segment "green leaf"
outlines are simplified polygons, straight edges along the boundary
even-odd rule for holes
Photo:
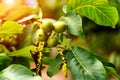
[[[105,66],[106,70],[110,75],[115,75],[113,76],[118,79],[115,80],[119,80],[120,78],[120,77],[117,73],[115,69],[113,67]]]
[[[11,58],[4,53],[0,53],[0,70],[1,70],[9,65],[12,60],[12,58]]]
[[[0,76],[0,80],[42,80],[40,76],[33,76],[33,73],[30,71],[31,70],[21,65],[17,64],[12,64],[14,65],[11,65],[2,71],[1,70]]]
[[[52,62],[51,61],[55,60],[54,59],[50,57],[43,57],[42,63],[48,65]]]
[[[94,55],[98,60],[102,62],[104,66],[108,66],[114,68],[115,70],[115,66],[107,60],[104,58],[100,56],[96,55]]]
[[[92,53],[82,48],[73,46],[71,49],[71,51],[68,51],[67,55],[66,56],[68,67],[70,71],[72,74],[74,80],[107,80],[107,76],[106,71],[102,63],[94,57]]]
[[[66,8],[67,12],[69,12],[73,11],[92,20],[96,23],[100,25],[107,26],[112,26],[110,27],[115,28],[116,23],[117,25],[118,19],[118,12],[116,8],[114,7],[112,7],[109,5],[107,0],[69,0],[68,4]]]
[[[0,65],[1,65],[6,61],[11,61],[12,59],[4,53],[0,53]]]
[[[75,14],[74,12],[71,12],[67,14],[67,15],[60,18],[62,20],[68,24],[68,31],[72,34],[78,36],[83,36],[82,22],[81,17],[80,16]]]
[[[30,68],[30,63],[28,59],[23,57],[16,57],[14,58],[13,59],[12,64],[20,64],[28,68]]]
[[[35,51],[36,49],[36,47],[32,45],[30,46],[28,46],[24,48],[17,50],[16,51],[7,53],[8,56],[12,56],[21,57],[25,57],[31,59],[32,59],[32,57],[30,51],[31,50]]]
[[[111,74],[109,75],[113,75],[117,78],[119,78],[118,73],[117,75],[116,69],[114,65],[104,58],[100,56],[96,55],[94,55],[97,59],[101,61],[105,67],[107,73]]]
[[[7,21],[4,23],[3,24],[0,28],[0,37],[8,37],[12,36],[16,34],[21,34],[23,29],[23,26],[17,23],[18,22],[11,21]]]
[[[60,70],[60,69],[62,62],[61,57],[57,57],[57,58],[51,61],[48,68],[47,72],[48,76],[52,77],[53,76],[59,72]]]
[[[119,3],[120,5],[120,0],[108,0],[110,4],[111,5],[117,8],[119,13],[119,17],[118,24],[120,28],[120,7]]]

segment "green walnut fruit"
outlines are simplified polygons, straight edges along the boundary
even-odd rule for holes
[[[58,22],[54,23],[54,28],[55,32],[60,33],[64,31],[67,27],[67,24],[65,22],[61,21],[56,21]]]
[[[48,36],[42,29],[38,29],[36,32],[36,38],[40,41],[46,41],[48,38]]]
[[[47,43],[49,47],[54,47],[59,43],[57,38],[55,37],[50,37],[49,39],[48,37]]]
[[[43,31],[47,33],[50,32],[54,29],[53,24],[49,21],[45,21],[42,23],[42,27]]]

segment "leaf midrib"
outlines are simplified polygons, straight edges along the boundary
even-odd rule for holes
[[[75,11],[82,9],[80,8],[91,7],[95,9],[97,9],[95,10],[102,14],[111,22],[112,26],[114,25],[113,21],[104,13],[99,9],[95,6],[89,4],[89,5],[80,6],[73,10],[73,11],[77,12]]]
[[[61,63],[59,60],[58,64],[53,68],[58,68]]]
[[[85,67],[77,57],[77,56],[71,47],[71,50],[73,54],[75,57],[75,58],[79,63],[86,72],[91,76],[92,76],[93,79],[96,80],[95,78]]]

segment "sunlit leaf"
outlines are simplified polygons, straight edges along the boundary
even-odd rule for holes
[[[72,46],[71,51],[68,52],[66,56],[68,65],[68,67],[72,75],[74,80],[107,80],[107,76],[106,71],[102,63],[94,57],[92,53],[82,48],[78,47],[73,47]]]
[[[108,0],[110,4],[110,5],[114,6],[118,9],[119,15],[119,20],[118,23],[120,27],[120,7],[119,3],[120,5],[120,0]]]
[[[0,80],[42,80],[40,76],[33,76],[33,73],[30,71],[31,70],[21,65],[17,64],[12,64],[14,65],[11,65],[2,71],[0,73]]]
[[[12,21],[6,21],[0,28],[0,37],[8,37],[12,36],[16,34],[21,34],[23,29],[23,26],[22,26],[16,22]]]
[[[73,11],[92,20],[96,23],[100,25],[107,26],[112,26],[110,27],[115,28],[116,23],[117,25],[118,17],[118,13],[116,8],[109,5],[107,1],[108,0],[69,0],[67,7],[67,12],[69,12]]]
[[[32,57],[30,51],[31,50],[35,51],[36,49],[36,47],[31,45],[32,46],[28,46],[24,48],[17,50],[16,51],[7,53],[8,56],[12,56],[21,57],[25,57],[31,59],[32,59]]]

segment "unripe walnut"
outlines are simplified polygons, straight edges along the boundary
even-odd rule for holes
[[[54,29],[53,24],[49,21],[45,21],[42,23],[42,27],[43,31],[47,33],[50,32]]]
[[[50,37],[49,39],[48,37],[47,43],[49,47],[54,47],[59,43],[57,38],[55,37]]]
[[[38,29],[36,32],[36,37],[37,37],[39,41],[46,41],[48,37],[48,36],[42,29]]]
[[[67,27],[67,24],[65,22],[61,21],[56,21],[58,22],[54,23],[54,28],[55,32],[59,33],[64,32],[64,31]]]

